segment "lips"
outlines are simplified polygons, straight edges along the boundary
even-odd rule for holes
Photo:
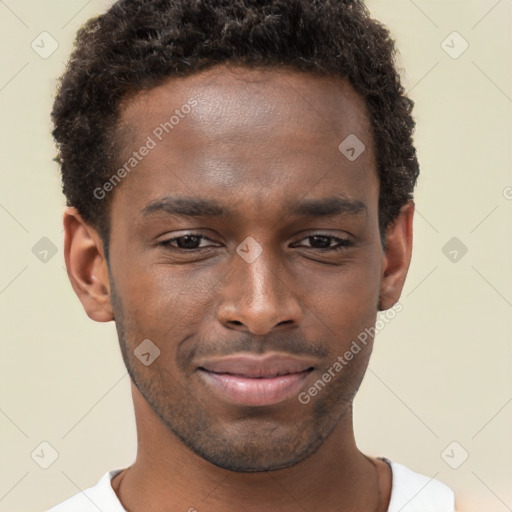
[[[290,356],[277,354],[273,354],[265,356],[237,355],[211,361],[206,361],[201,364],[201,368],[214,373],[224,373],[252,378],[263,377],[274,377],[279,375],[283,375],[303,372],[313,366],[310,362]]]
[[[203,361],[198,368],[199,373],[212,392],[220,398],[241,405],[259,406],[276,404],[294,396],[299,392],[306,378],[314,367],[311,361],[283,354],[272,354],[263,356],[243,355],[236,355],[214,360]]]

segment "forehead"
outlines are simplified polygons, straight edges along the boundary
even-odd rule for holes
[[[151,89],[137,93],[123,103],[119,123],[124,151],[119,161],[120,165],[127,162],[134,150],[146,144],[149,139],[155,144],[123,184],[125,203],[135,205],[169,195],[208,197],[214,196],[249,207],[248,198],[257,207],[276,199],[279,204],[287,203],[292,196],[306,196],[308,191],[315,189],[322,196],[322,189],[355,199],[367,192],[369,181],[376,181],[376,170],[370,124],[364,101],[345,80],[286,69],[254,69],[221,65],[184,78],[172,78]],[[338,147],[347,139],[353,142],[353,136],[366,148],[357,160],[351,162]]]
[[[223,64],[186,77],[174,77],[151,89],[138,92],[122,103],[120,124],[125,134],[135,136],[137,132],[150,133],[155,128],[154,121],[158,119],[169,120],[172,114],[194,100],[198,103],[186,115],[189,129],[194,130],[197,137],[236,141],[247,134],[247,128],[251,128],[253,137],[273,136],[277,130],[284,136],[291,135],[324,138],[329,135],[339,137],[347,129],[362,136],[371,131],[365,103],[348,82],[340,78],[321,76],[286,68],[252,68]],[[194,138],[188,142],[193,143],[198,140]]]

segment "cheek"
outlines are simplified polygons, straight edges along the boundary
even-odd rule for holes
[[[334,310],[344,310],[348,313],[353,310],[363,312],[366,308],[374,309],[377,303],[380,285],[380,277],[381,261],[375,251],[367,249],[359,251],[341,261],[340,265],[331,267],[308,263],[305,267],[295,274],[294,278],[302,291],[301,296],[312,304],[320,304],[330,312]]]
[[[308,272],[301,273],[301,297],[306,317],[310,320],[304,324],[312,326],[311,335],[316,330],[318,335],[319,330],[325,333],[331,340],[329,344],[335,351],[340,352],[363,332],[375,323],[379,298],[380,268],[379,259],[368,252],[364,255],[360,255],[358,260],[348,261],[344,266],[318,272],[310,268]]]
[[[118,272],[122,276],[115,279],[117,293],[122,299],[123,310],[125,319],[131,327],[132,335],[159,338],[176,336],[184,329],[190,329],[204,317],[206,304],[215,290],[218,279],[205,269],[199,272],[185,271],[185,267],[172,269],[163,265],[143,265],[138,269],[132,266],[133,270],[129,273]]]

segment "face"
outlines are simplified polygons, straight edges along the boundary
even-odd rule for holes
[[[389,293],[390,260],[382,248],[378,224],[379,183],[372,136],[364,102],[346,82],[293,71],[216,67],[190,77],[175,79],[126,100],[120,122],[124,150],[119,167],[125,166],[112,190],[111,233],[109,253],[108,298],[116,322],[123,358],[136,387],[167,428],[194,452],[217,466],[236,471],[264,471],[292,466],[315,452],[342,419],[351,413],[351,403],[365,373],[373,344],[369,343],[306,403],[304,396],[364,331],[375,323],[379,300],[396,301],[405,275],[400,274]],[[350,135],[349,149],[338,146]]]

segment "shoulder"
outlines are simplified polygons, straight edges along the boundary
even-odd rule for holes
[[[97,484],[78,493],[46,511],[49,512],[98,512],[98,510],[105,512],[126,512],[116,495],[111,485],[112,478],[118,474],[123,469],[112,469],[103,475]]]
[[[455,512],[455,495],[451,488],[437,480],[433,477],[429,477],[415,472],[401,464],[393,462],[388,459],[383,459],[391,465],[392,473],[392,487],[389,507],[387,512]]]

